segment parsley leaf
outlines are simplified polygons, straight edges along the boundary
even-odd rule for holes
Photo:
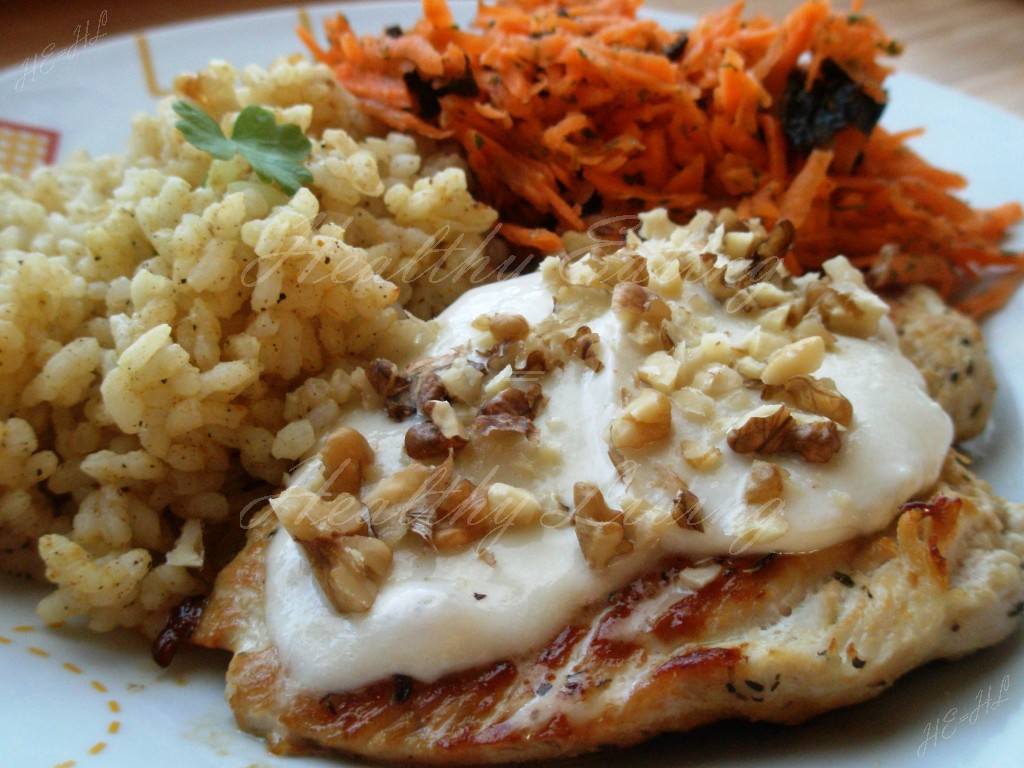
[[[313,181],[312,173],[302,164],[311,150],[311,143],[298,126],[293,124],[278,125],[272,112],[260,106],[251,105],[244,108],[237,117],[230,138],[226,137],[212,117],[194,105],[184,101],[177,101],[171,106],[182,119],[175,125],[190,144],[218,159],[227,160],[240,152],[261,180],[268,183],[275,182],[288,194],[293,194],[302,186]]]
[[[172,107],[177,114],[184,119],[176,123],[176,127],[190,144],[218,159],[227,160],[236,154],[237,148],[233,142],[225,137],[218,124],[207,113],[190,103],[182,101],[176,101]]]

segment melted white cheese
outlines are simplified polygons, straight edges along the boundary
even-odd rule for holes
[[[530,490],[539,499],[553,497],[570,506],[574,482],[596,482],[613,508],[629,495],[668,509],[672,491],[659,489],[659,473],[667,468],[685,480],[704,506],[704,532],[669,526],[656,549],[627,557],[598,572],[586,566],[572,527],[499,531],[488,541],[495,565],[481,561],[475,548],[435,557],[416,544],[398,546],[392,571],[367,614],[338,614],[321,592],[299,547],[287,535],[276,536],[267,560],[266,614],[269,631],[292,682],[302,690],[349,690],[399,672],[428,682],[443,675],[540,647],[579,609],[627,580],[665,552],[693,555],[814,550],[886,527],[899,504],[935,482],[953,435],[949,418],[927,394],[920,373],[897,351],[891,330],[867,340],[840,336],[816,375],[830,377],[853,405],[854,418],[838,454],[825,464],[809,464],[798,457],[772,456],[772,461],[789,471],[781,514],[786,530],[769,538],[749,535],[751,515],[758,514],[743,499],[743,486],[755,456],[737,454],[726,447],[726,433],[761,402],[759,393],[741,388],[716,404],[716,417],[700,424],[673,413],[673,435],[637,457],[639,466],[629,486],[621,482],[608,454],[605,429],[620,407],[620,388],[631,385],[644,354],[610,311],[583,320],[600,335],[603,370],[596,374],[576,359],[540,380],[547,401],[535,422],[543,436],[539,446],[521,439],[473,440],[459,455],[457,471],[474,482],[504,482]],[[552,312],[552,298],[537,274],[472,290],[437,318],[438,335],[427,355],[443,355],[474,337],[470,323],[482,313],[519,313],[535,324]],[[347,413],[343,423],[361,431],[374,449],[376,465],[385,475],[409,463],[402,450],[406,425],[393,423],[379,410]],[[722,449],[722,462],[713,472],[696,472],[683,461],[679,447],[682,438]],[[736,341],[755,331],[756,321],[713,305],[708,324]]]

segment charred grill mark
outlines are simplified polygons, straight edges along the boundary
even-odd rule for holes
[[[671,606],[655,622],[652,631],[663,642],[670,643],[689,637],[696,637],[703,631],[708,620],[713,614],[730,601],[740,602],[754,600],[763,595],[763,584],[771,578],[781,562],[786,560],[785,556],[774,556],[769,559],[733,558],[723,561],[721,575],[694,593],[685,596]]]
[[[295,707],[283,717],[286,725],[291,721],[307,724],[315,731],[341,733],[350,738],[391,727],[401,730],[412,731],[431,718],[474,714],[478,717],[494,709],[516,679],[518,670],[512,662],[502,661],[489,666],[447,675],[432,683],[424,683],[406,675],[397,675],[351,692],[328,694],[318,699],[307,698],[298,700]],[[472,742],[476,736],[475,729],[466,728],[446,739],[452,745]]]
[[[651,677],[652,681],[667,675],[678,676],[694,673],[704,674],[716,670],[729,670],[743,660],[743,654],[739,648],[729,647],[701,647],[692,649],[673,657],[658,668]],[[731,683],[727,683],[727,688],[732,692],[736,692],[735,686]]]
[[[928,545],[931,558],[942,577],[946,578],[948,574],[948,564],[942,550],[955,533],[962,502],[960,498],[938,495],[930,501],[911,501],[899,506],[900,513],[915,511],[930,520],[930,529],[928,533]]]

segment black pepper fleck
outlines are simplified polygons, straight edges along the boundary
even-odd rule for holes
[[[852,589],[856,584],[848,574],[838,571],[833,571],[832,578],[844,586]]]
[[[412,693],[412,679],[408,676],[400,674],[393,675],[393,685],[394,689],[393,700],[396,703],[402,703],[408,700]]]

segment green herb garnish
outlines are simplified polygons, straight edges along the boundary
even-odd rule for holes
[[[293,124],[278,125],[272,112],[262,107],[251,105],[241,111],[235,121],[230,138],[226,137],[212,117],[194,105],[184,101],[177,101],[171,107],[182,119],[175,125],[190,144],[218,159],[228,160],[238,154],[243,156],[261,180],[267,183],[275,182],[289,195],[294,194],[300,187],[313,181],[312,173],[302,164],[313,146],[298,126]]]

